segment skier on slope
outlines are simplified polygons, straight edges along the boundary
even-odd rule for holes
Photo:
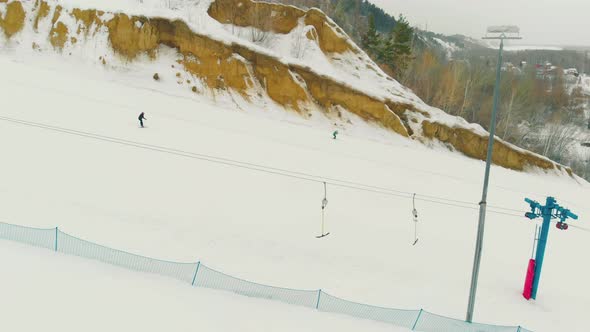
[[[338,134],[338,131],[337,130],[333,132],[333,139],[336,139]]]
[[[142,128],[144,127],[143,120],[147,120],[147,118],[145,118],[144,112],[141,112],[141,113],[138,118],[138,119],[140,122],[140,124]]]

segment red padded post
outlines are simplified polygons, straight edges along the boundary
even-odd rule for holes
[[[529,300],[531,297],[533,284],[535,273],[535,260],[530,258],[529,262],[524,286],[523,295],[525,299]]]

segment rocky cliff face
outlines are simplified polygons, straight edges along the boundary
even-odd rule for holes
[[[311,47],[315,47],[326,57],[323,61],[343,67],[354,67],[350,79],[345,81],[327,70],[323,72],[300,61],[290,61],[258,46],[238,39],[228,40],[200,32],[183,20],[164,17],[155,17],[87,8],[63,8],[57,0],[37,0],[33,3],[0,0],[0,28],[8,41],[19,39],[19,33],[30,24],[33,32],[46,38],[54,51],[63,52],[75,45],[106,35],[110,49],[124,61],[133,61],[144,54],[155,60],[162,45],[175,49],[178,54],[177,62],[187,74],[198,80],[208,89],[222,93],[229,91],[238,92],[246,101],[255,96],[263,96],[284,107],[286,111],[292,110],[308,117],[310,110],[319,110],[328,113],[343,109],[405,137],[412,137],[425,141],[438,140],[471,157],[484,160],[486,151],[487,138],[482,129],[477,130],[461,119],[455,119],[425,105],[410,92],[400,89],[398,84],[382,73],[350,39],[342,32],[338,26],[317,9],[305,11],[293,7],[248,0],[209,0],[205,15],[225,27],[253,28],[259,32],[280,36],[300,34]],[[517,170],[535,167],[547,170],[569,170],[540,156],[501,142],[495,145],[494,164]],[[372,93],[365,88],[359,73],[379,81],[383,88],[380,93]],[[33,42],[31,48],[38,49],[39,45]]]
[[[25,19],[25,12],[20,2],[10,2],[6,7],[6,13],[3,18],[0,18],[0,27],[3,31],[6,37],[10,38],[16,33],[22,30],[24,25]],[[6,2],[6,0],[3,1]]]
[[[356,53],[360,53],[362,51],[347,39],[342,37],[344,33],[335,23],[328,19],[323,12],[313,8],[307,11],[304,11],[295,7],[271,3],[236,0],[217,0],[212,3],[207,13],[213,18],[221,23],[237,25],[243,27],[253,27],[265,31],[272,31],[277,33],[286,34],[292,32],[299,24],[299,22],[302,18],[306,26],[312,26],[314,30],[309,32],[307,38],[317,40],[322,51],[328,56],[332,53],[343,53],[349,51]]]

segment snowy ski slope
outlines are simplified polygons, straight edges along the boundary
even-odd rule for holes
[[[308,309],[199,288],[190,288],[176,281],[147,274],[141,274],[79,258],[60,255],[41,249],[2,241],[0,245],[0,258],[4,265],[1,290],[5,301],[0,302],[0,308],[3,313],[2,327],[11,331],[177,331],[199,330],[204,331],[322,331],[334,329],[341,331],[409,331],[403,328],[397,328],[387,324],[355,319],[341,315],[321,314]]]
[[[177,261],[201,261],[226,273],[265,284],[304,289],[322,289],[346,299],[395,308],[418,308],[460,319],[464,317],[470,277],[483,163],[437,147],[429,148],[358,121],[335,140],[331,139],[332,123],[318,115],[308,122],[283,110],[238,110],[227,100],[214,101],[176,89],[173,75],[158,82],[137,78],[152,75],[155,64],[144,70],[139,62],[126,72],[112,71],[46,54],[25,55],[5,49],[0,56],[0,148],[2,159],[0,177],[0,219],[5,222],[38,227],[56,227],[98,243],[152,257]],[[486,323],[524,326],[535,331],[587,331],[586,310],[590,306],[589,269],[585,256],[590,247],[587,219],[590,184],[580,179],[563,176],[523,173],[493,167],[489,203],[493,212],[488,215],[475,321]],[[246,323],[253,330],[284,330],[312,315],[319,321],[298,329],[379,331],[384,325],[332,316],[325,318],[278,304],[241,299],[227,293],[199,290],[207,302],[182,292],[176,283],[72,258],[58,258],[32,249],[2,242],[3,270],[12,271],[2,288],[28,291],[12,291],[2,298],[28,304],[25,316],[22,307],[4,303],[5,310],[19,317],[71,316],[79,305],[124,301],[131,307],[140,302],[134,315],[123,315],[116,309],[88,316],[130,326],[141,316],[160,327],[169,316],[157,317],[160,310],[170,313],[177,306],[211,309],[210,330],[232,330],[229,320]],[[526,302],[520,294],[534,234],[534,223],[518,216],[526,212],[525,196],[542,201],[547,194],[555,195],[560,203],[582,216],[567,233],[552,228],[537,302]],[[419,194],[419,243],[414,247],[411,200],[407,194],[385,195],[382,190],[361,190],[328,184],[327,228],[332,235],[319,241],[323,184],[206,161],[85,136],[83,132],[207,155]],[[261,328],[257,318],[240,316],[240,309],[266,312],[258,317],[275,317],[272,325]],[[58,283],[62,297],[50,292],[37,293],[44,275]],[[32,126],[30,122],[82,132],[75,134]],[[141,111],[146,112],[147,128],[139,129],[136,118]],[[177,322],[177,330],[195,328],[190,320]],[[158,300],[143,293],[157,290]],[[472,202],[468,208],[452,200]],[[62,330],[80,330],[73,323]],[[448,198],[443,201],[425,195]],[[16,325],[23,320],[10,319]],[[158,304],[160,296],[167,300]]]

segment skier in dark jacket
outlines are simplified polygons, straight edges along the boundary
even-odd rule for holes
[[[138,118],[138,119],[140,122],[140,124],[142,128],[144,127],[143,122],[143,120],[147,120],[147,118],[145,118],[144,112],[141,112],[141,113]]]

